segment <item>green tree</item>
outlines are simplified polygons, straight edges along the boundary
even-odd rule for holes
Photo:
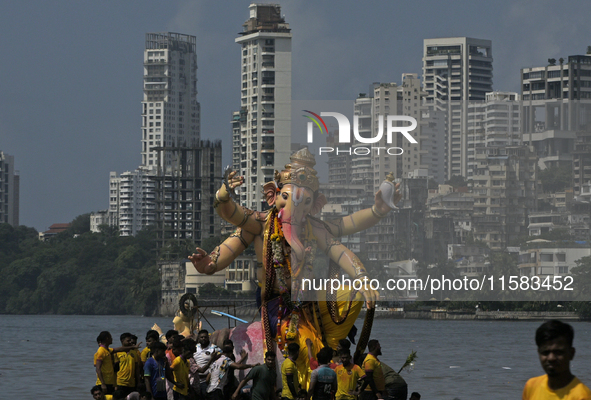
[[[70,235],[81,234],[85,233],[90,231],[90,213],[86,213],[78,216],[71,222],[67,230]]]
[[[564,191],[568,187],[572,187],[572,183],[573,175],[572,166],[568,165],[551,167],[541,171],[539,175],[542,185],[543,191],[546,193],[552,193]]]
[[[587,299],[591,298],[591,256],[587,256],[575,261],[576,267],[572,268],[571,272],[575,286],[575,290],[574,295],[575,299]]]
[[[445,182],[445,184],[453,186],[455,188],[462,187],[466,187],[467,183],[464,177],[460,175],[453,175],[450,179]]]
[[[199,288],[199,298],[207,299],[220,298],[234,297],[233,292],[225,289],[216,285],[212,283],[206,283]]]

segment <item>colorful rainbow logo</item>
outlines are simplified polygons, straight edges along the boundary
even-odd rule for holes
[[[307,110],[303,110],[303,111],[313,115],[316,119],[312,117],[307,115],[302,115],[307,118],[308,118],[314,122],[318,127],[320,131],[320,133],[323,133],[323,131],[322,127],[323,126],[324,126],[324,134],[325,133],[328,134],[327,126],[326,125],[322,118],[317,114],[313,112]],[[318,121],[322,122],[322,126],[321,126],[319,122]]]

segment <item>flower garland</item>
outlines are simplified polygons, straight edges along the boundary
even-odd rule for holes
[[[306,255],[303,264],[303,268],[299,268],[295,271],[292,270],[290,258],[285,256],[284,247],[284,243],[285,237],[283,233],[281,221],[279,220],[277,211],[275,208],[272,214],[273,232],[270,236],[270,242],[272,250],[273,266],[275,268],[280,295],[278,308],[277,329],[277,343],[280,350],[287,358],[285,346],[285,342],[294,340],[297,336],[297,330],[300,319],[300,310],[304,302],[300,300],[292,301],[291,294],[292,288],[287,285],[291,278],[299,276],[303,270],[306,274],[312,271],[317,246],[316,239],[313,234],[311,225],[308,220],[306,225],[303,244],[306,249]],[[281,330],[281,323],[284,312],[286,309],[291,311],[289,323],[285,333],[285,341]],[[295,291],[298,293],[296,297],[300,298],[302,293],[300,293],[299,284]]]

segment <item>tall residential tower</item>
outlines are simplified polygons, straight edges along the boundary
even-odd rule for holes
[[[15,227],[19,226],[19,175],[15,170],[14,157],[5,153],[0,150],[0,223],[7,223]]]
[[[289,162],[291,139],[291,35],[289,27],[281,13],[280,6],[275,4],[250,4],[250,17],[244,24],[240,37],[235,40],[241,47],[241,105],[237,120],[239,124],[239,136],[235,135],[233,154],[240,154],[239,174],[245,177],[245,184],[239,188],[240,203],[250,208],[260,210],[266,206],[261,194],[264,182],[273,180],[274,169],[280,170]]]
[[[425,39],[423,49],[423,78],[424,88],[427,93],[427,104],[430,109],[443,111],[447,112],[446,141],[446,176],[448,180],[452,175],[470,176],[468,164],[473,164],[475,155],[468,142],[468,101],[484,101],[486,92],[492,92],[492,44],[491,40],[486,40],[463,37]]]
[[[144,56],[144,83],[142,107],[142,118],[141,165],[151,168],[155,167],[157,154],[156,147],[169,146],[194,146],[199,144],[200,134],[200,106],[197,100],[197,72],[196,37],[189,35],[167,32],[169,33],[147,33],[146,38]],[[161,161],[162,166],[169,164],[171,160],[164,157]]]

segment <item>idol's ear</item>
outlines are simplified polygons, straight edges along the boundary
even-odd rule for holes
[[[319,193],[316,197],[314,204],[310,212],[310,215],[315,215],[321,211],[324,205],[328,203],[326,197],[321,193]]]
[[[276,198],[278,192],[278,188],[275,182],[276,181],[271,181],[264,184],[263,189],[264,196],[266,201],[269,205],[269,206],[273,206],[275,204]]]

